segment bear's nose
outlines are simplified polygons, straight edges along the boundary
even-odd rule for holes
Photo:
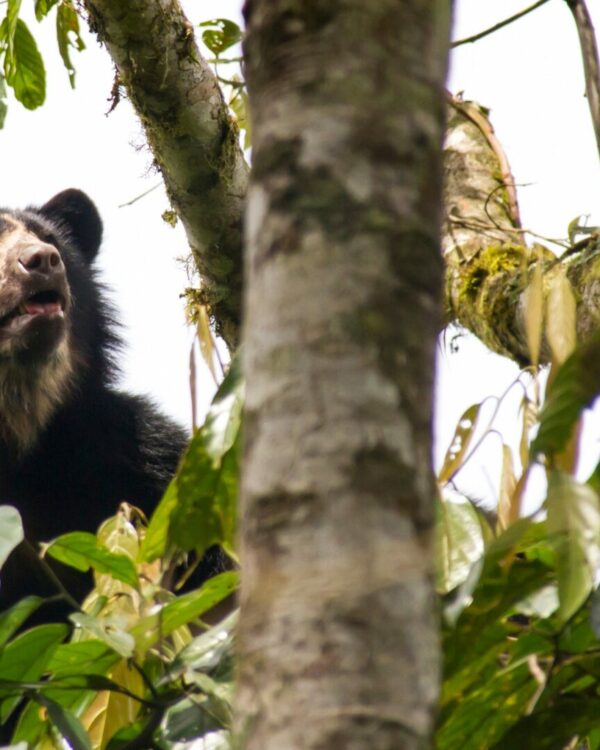
[[[29,273],[35,272],[40,274],[47,275],[61,272],[63,269],[63,263],[60,254],[52,245],[44,244],[35,245],[31,245],[22,250],[19,256],[19,264]]]

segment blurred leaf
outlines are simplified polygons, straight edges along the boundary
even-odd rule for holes
[[[45,71],[44,64],[35,41],[28,28],[22,19],[17,18],[14,33],[11,38],[10,26],[7,15],[0,28],[0,37],[9,39],[5,53],[4,70],[6,83],[13,89],[16,98],[28,109],[35,109],[44,103],[46,90]]]
[[[554,363],[561,364],[572,354],[576,345],[576,304],[571,285],[564,270],[560,269],[550,281],[547,299],[546,334]]]
[[[70,619],[77,625],[102,640],[120,655],[127,658],[133,655],[135,644],[134,638],[125,629],[125,623],[121,621],[117,616],[109,617],[95,617],[79,612],[70,614]]]
[[[532,428],[537,422],[538,417],[536,403],[528,397],[524,396],[520,406],[522,416],[521,433],[519,445],[519,453],[521,464],[523,468],[527,466],[529,459],[529,434]]]
[[[41,692],[34,695],[36,701],[46,709],[51,720],[60,733],[68,742],[72,750],[92,750],[92,745],[88,736],[78,719],[66,709]]]
[[[530,282],[523,295],[524,311],[524,319],[526,338],[531,362],[535,367],[539,362],[539,357],[543,325],[543,273],[542,264],[539,257],[534,266]]]
[[[600,563],[600,504],[598,496],[590,486],[578,483],[570,476],[562,472],[552,471],[549,476],[547,505],[548,517],[547,523],[551,541],[557,551],[557,571],[560,605],[559,614],[563,621],[569,619],[585,600],[592,589],[595,575]]]
[[[197,431],[188,448],[176,477],[169,487],[150,522],[142,548],[141,558],[149,562],[166,553],[172,545],[186,551],[195,550],[200,557],[211,545],[220,544],[230,550],[233,546],[237,506],[238,459],[243,398],[243,382],[236,362],[233,362],[215,397],[203,426]]]
[[[6,103],[6,98],[7,94],[4,76],[0,72],[0,130],[4,127],[8,107]]]
[[[60,0],[35,0],[35,17],[38,22],[42,20],[49,12]]]
[[[9,555],[24,538],[23,526],[19,512],[14,507],[5,505],[0,505],[0,569],[4,564]]]
[[[75,76],[76,72],[70,56],[70,50],[74,49],[79,52],[86,48],[80,34],[79,21],[77,13],[70,3],[62,2],[59,6],[57,11],[56,26],[56,33],[60,56],[68,73],[71,87],[75,88]]]
[[[465,581],[474,562],[480,558],[484,549],[484,542],[480,516],[474,505],[465,499],[444,498],[436,503],[438,518],[435,528],[436,538],[437,587],[440,592],[447,593]]]
[[[559,367],[553,380],[548,386],[545,403],[540,415],[540,427],[538,433],[531,446],[532,455],[542,453],[550,457],[563,451],[572,435],[572,431],[583,409],[591,405],[600,390],[600,337],[596,335],[593,339],[579,346],[567,360]]]
[[[227,19],[219,18],[204,22],[199,24],[199,27],[207,29],[202,34],[202,39],[207,48],[217,57],[228,49],[241,41],[242,37],[242,33],[238,25]]]
[[[503,443],[502,448],[502,467],[500,481],[498,508],[498,528],[505,529],[519,517],[519,497],[517,491],[517,479],[515,474],[513,457],[511,449],[507,444]]]
[[[566,698],[556,702],[552,707],[537,712],[529,716],[525,716],[505,733],[503,737],[495,744],[491,746],[491,750],[530,750],[534,747],[538,750],[559,750],[566,747],[571,739],[578,735],[583,738],[591,729],[600,727],[600,717],[598,711],[598,699],[594,698],[590,700],[583,698],[576,700]]]
[[[251,125],[249,115],[249,103],[246,91],[239,88],[236,92],[229,105],[235,116],[238,127],[244,133],[243,146],[245,150],[251,147]]]
[[[167,636],[176,629],[197,619],[236,590],[239,575],[235,572],[226,572],[218,575],[205,582],[200,589],[178,597],[157,612],[142,618],[130,631],[136,642],[136,649],[143,654],[160,639]]]
[[[215,367],[215,343],[206,306],[202,304],[198,304],[196,308],[196,329],[199,346],[202,357],[210,372],[215,383],[218,384],[218,379]]]
[[[16,632],[32,613],[36,611],[44,601],[42,598],[35,596],[27,596],[8,609],[0,613],[0,647],[4,646],[11,636]]]
[[[442,485],[448,482],[454,475],[462,464],[473,436],[474,431],[481,406],[481,402],[471,406],[465,411],[461,417],[455,430],[453,439],[447,451],[442,468],[440,472],[438,480]]]
[[[84,572],[88,571],[91,567],[97,571],[111,576],[134,587],[138,586],[138,576],[135,566],[130,558],[125,555],[112,553],[99,543],[95,535],[87,532],[69,532],[52,541],[47,548],[47,553],[61,562]]]
[[[179,678],[186,672],[210,672],[223,662],[224,657],[233,653],[234,634],[239,618],[239,611],[235,610],[220,623],[212,627],[208,631],[197,636],[184,648],[176,656],[166,675],[162,678],[161,683]]]
[[[112,690],[104,690],[99,693],[86,711],[82,721],[83,726],[87,729],[95,747],[105,747],[111,737],[120,729],[133,723],[138,715],[140,708],[140,702],[129,696]],[[125,688],[131,693],[143,697],[144,693],[144,684],[140,673],[131,667],[126,660],[120,660],[111,671],[112,680],[117,684]]]
[[[54,651],[59,644],[68,634],[68,626],[60,624],[51,624],[36,627],[21,634],[6,646],[0,655],[0,677],[4,680],[9,680],[23,682],[37,681],[45,671]],[[0,688],[0,721],[4,722],[10,715],[20,700],[20,696],[12,697],[6,697],[15,692]]]

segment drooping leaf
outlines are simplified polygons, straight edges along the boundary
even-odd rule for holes
[[[479,413],[482,404],[478,403],[470,406],[462,415],[458,423],[451,443],[447,451],[442,468],[439,474],[439,481],[442,485],[449,481],[457,471],[461,465],[465,457],[474,433],[474,431]]]
[[[135,566],[130,557],[122,554],[116,554],[111,552],[99,543],[95,535],[87,532],[69,532],[52,541],[47,548],[47,553],[59,561],[76,569],[85,572],[92,568],[97,571],[111,576],[134,587],[138,586],[138,576]]]
[[[49,11],[60,1],[58,0],[35,0],[35,16],[37,21],[41,21],[44,17],[48,15]]]
[[[579,346],[558,369],[555,376],[548,386],[545,403],[540,415],[540,425],[538,433],[531,446],[532,455],[542,453],[550,457],[563,451],[571,437],[573,429],[583,409],[591,405],[600,391],[600,337],[596,336]]]
[[[574,350],[576,343],[576,304],[571,285],[564,271],[560,271],[552,279],[549,286],[547,299],[546,336],[552,355],[553,362],[561,365]]]
[[[76,72],[70,56],[70,50],[73,49],[79,52],[85,49],[85,45],[80,34],[79,19],[76,11],[73,6],[69,3],[62,2],[59,6],[57,11],[56,26],[56,32],[59,51],[61,57],[68,74],[71,87],[75,88],[75,78]]]
[[[542,264],[538,258],[538,262],[534,265],[531,280],[523,295],[524,307],[524,319],[526,339],[531,362],[535,367],[539,362],[539,358],[543,327],[543,277]]]
[[[242,33],[238,25],[228,19],[219,18],[204,22],[199,24],[200,28],[206,29],[202,34],[202,39],[207,48],[218,58],[223,52],[241,41]]]
[[[597,493],[588,485],[578,483],[570,476],[562,472],[552,471],[549,478],[547,505],[549,535],[557,553],[557,574],[560,603],[559,614],[563,621],[567,621],[586,599],[592,589],[596,572],[600,563],[600,503]]]
[[[518,505],[515,501],[518,499],[516,491],[517,487],[517,478],[515,474],[513,457],[511,448],[504,443],[502,447],[502,464],[498,508],[498,527],[505,530],[518,516]]]
[[[443,498],[437,505],[438,519],[435,527],[436,535],[437,588],[442,593],[447,593],[465,581],[474,562],[480,558],[484,549],[484,539],[482,529],[482,521],[476,508],[466,499]]]
[[[24,538],[23,528],[21,518],[15,507],[3,505],[0,508],[0,568],[3,566],[7,558],[16,546],[22,542]]]
[[[34,109],[42,105],[45,100],[46,86],[45,67],[34,38],[23,20],[18,17],[13,37],[5,52],[4,71],[6,82],[13,90],[16,98],[28,109]],[[6,33],[10,35],[9,26]],[[3,25],[8,22],[5,18]]]

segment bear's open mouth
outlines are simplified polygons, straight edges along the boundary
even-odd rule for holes
[[[43,290],[35,293],[29,296],[10,312],[0,318],[0,326],[4,326],[14,319],[26,315],[32,316],[39,315],[51,315],[63,313],[65,308],[65,299],[58,291],[52,290]]]

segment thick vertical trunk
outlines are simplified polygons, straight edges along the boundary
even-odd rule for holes
[[[242,507],[242,595],[237,731],[246,750],[424,748],[430,737],[438,679],[437,625],[432,584],[431,524],[434,487],[430,463],[431,411],[435,341],[439,329],[442,268],[439,246],[441,152],[444,105],[443,92],[450,3],[427,0],[346,0],[248,0],[247,73],[253,117],[254,162],[247,217],[245,368],[248,384]]]

